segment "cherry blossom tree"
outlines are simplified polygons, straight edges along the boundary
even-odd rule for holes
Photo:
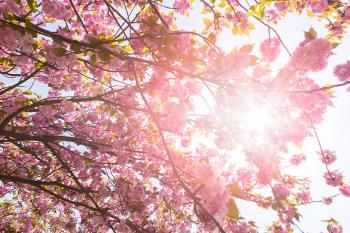
[[[350,185],[333,163],[337,158],[335,150],[323,148],[317,129],[328,107],[332,105],[332,89],[350,84],[350,60],[334,67],[334,74],[340,82],[322,87],[308,76],[313,72],[323,72],[333,49],[341,43],[350,21],[350,3],[338,0],[245,1],[237,0],[178,0],[172,1],[150,0],[0,0],[0,232],[222,232],[250,233],[262,231],[256,227],[253,216],[242,216],[237,205],[237,199],[255,203],[257,208],[272,209],[276,214],[275,222],[267,223],[269,232],[283,233],[298,230],[299,206],[317,202],[329,205],[335,196],[316,201],[311,198],[309,180],[282,169],[286,166],[299,166],[308,156],[299,147],[308,137],[316,140],[323,169],[320,174],[331,189],[346,197],[350,197]],[[329,33],[324,39],[312,27],[305,34],[305,38],[294,51],[290,50],[274,26],[286,16],[292,13],[307,13],[308,17],[321,19]],[[228,30],[238,37],[255,36],[254,27],[263,27],[269,34],[261,43],[249,44],[227,51],[218,46],[217,39],[222,32]],[[201,22],[198,30],[188,31],[181,29],[180,17],[188,17]],[[342,232],[342,226],[334,218],[325,222],[325,230],[333,233]],[[288,56],[287,62],[277,69],[272,68],[280,61],[280,56]],[[193,14],[193,8],[200,8],[200,14]],[[298,154],[290,148],[299,148]]]

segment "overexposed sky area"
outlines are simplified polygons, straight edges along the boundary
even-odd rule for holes
[[[347,87],[334,88],[334,97],[332,100],[334,107],[328,108],[327,112],[324,116],[324,120],[322,124],[316,126],[323,148],[336,151],[338,158],[336,162],[330,166],[331,170],[338,169],[343,172],[345,182],[350,182],[350,92],[346,91]],[[343,226],[343,233],[350,232],[350,199],[340,195],[333,199],[333,204],[327,206],[321,203],[315,203],[299,207],[299,212],[303,216],[297,224],[304,232],[312,233],[327,232],[325,223],[320,220],[334,218],[340,222]],[[307,157],[306,162],[298,167],[292,166],[284,171],[303,177],[308,177],[311,181],[311,186],[310,188],[313,200],[320,200],[324,197],[332,196],[339,193],[338,189],[327,185],[323,176],[325,168],[321,162],[317,153],[319,150],[316,139],[311,137],[304,143],[303,150]],[[319,37],[324,38],[328,33],[324,27],[325,21],[321,21],[308,17],[304,14],[291,14],[274,26],[290,51],[294,51],[298,44],[304,40],[304,31],[308,31],[311,26],[317,31]],[[333,74],[333,68],[338,64],[343,63],[350,59],[350,34],[348,31],[345,35],[343,43],[333,50],[334,55],[329,58],[327,68],[317,73],[309,74],[319,85],[340,83]],[[233,36],[229,30],[222,32],[218,39],[218,45],[227,51],[231,51],[236,45],[238,48],[245,44],[255,43],[254,52],[258,52],[259,45],[264,39],[268,38],[268,29],[255,20],[254,22],[256,30],[251,31],[250,35],[241,37]],[[237,202],[241,216],[256,222],[260,232],[264,232],[266,227],[271,224],[276,217],[274,211],[259,209],[255,203],[249,203],[238,200]],[[178,19],[179,27],[188,30],[194,30],[199,31],[198,28],[202,28],[203,24],[200,14],[200,7],[194,6],[190,18],[183,17]],[[281,53],[279,59],[279,65],[283,65],[289,59],[287,54],[281,47]],[[275,36],[272,32],[270,36]],[[295,228],[295,232],[300,231]]]

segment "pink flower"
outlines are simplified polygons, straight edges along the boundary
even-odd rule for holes
[[[64,4],[56,1],[46,0],[48,1],[43,1],[43,10],[44,12],[47,16],[59,19],[63,19],[67,16],[67,12],[66,8]]]
[[[326,205],[330,205],[332,202],[332,198],[330,197],[325,197],[322,199],[322,203]]]
[[[237,11],[234,15],[233,20],[234,24],[238,26],[244,30],[248,28],[249,26],[248,17],[247,19],[247,14],[240,11]]]
[[[66,100],[65,100],[61,102],[63,110],[65,113],[74,112],[75,108],[74,103],[70,101]]]
[[[231,77],[232,79],[232,74],[233,74],[237,75],[234,77],[237,79],[243,76],[244,74],[244,70],[249,67],[251,61],[251,57],[248,53],[244,52],[239,52],[235,54],[231,54],[228,56],[227,67],[230,72]]]
[[[330,27],[330,31],[332,32],[334,37],[338,35],[340,35],[344,33],[344,27],[340,22],[337,22],[333,23],[332,27]]]
[[[175,9],[175,11],[181,13],[179,14],[184,14],[186,10],[190,7],[190,5],[188,1],[176,0],[173,6]]]
[[[21,38],[21,34],[19,32],[8,27],[3,27],[1,32],[0,43],[8,48],[8,49],[13,50],[17,48],[17,42],[18,38]]]
[[[327,9],[328,9],[329,5],[328,6],[328,1],[326,0],[316,0],[318,1],[313,0],[309,0],[308,4],[312,10],[313,12],[317,13],[321,13]]]
[[[186,106],[184,105],[178,104],[174,102],[171,102],[166,105],[163,112],[163,116],[160,120],[159,122],[162,128],[171,132],[175,133],[179,133],[182,131],[186,124]]]
[[[263,68],[258,66],[254,68],[253,73],[253,77],[255,77],[256,79],[260,79],[258,78],[262,77],[267,74],[267,71]]]
[[[323,156],[321,153],[321,161],[326,164],[329,165],[333,163],[336,159],[337,158],[335,154],[335,152],[327,150],[326,149],[323,153]]]
[[[340,186],[339,190],[344,196],[349,197],[350,197],[350,185],[345,185],[341,187]]]
[[[293,206],[287,206],[284,210],[285,218],[283,219],[285,223],[287,223],[291,222],[293,218],[294,218],[296,214],[295,210]]]
[[[283,184],[274,184],[272,188],[274,195],[276,198],[277,199],[283,199],[287,198],[290,194],[290,192],[288,188]]]
[[[280,40],[277,38],[273,38],[271,39],[267,39],[262,42],[260,46],[260,50],[262,55],[264,59],[270,62],[275,60],[279,54],[280,52]]]
[[[312,201],[311,197],[310,196],[310,192],[308,191],[304,191],[300,192],[297,196],[297,200],[301,203],[306,203]]]
[[[27,218],[27,220],[24,227],[24,231],[25,233],[29,233],[33,227],[32,223],[29,218],[28,220]]]
[[[0,195],[4,195],[8,192],[8,188],[6,187],[0,187]]]
[[[208,186],[212,186],[216,181],[217,173],[213,168],[213,167],[206,163],[201,163],[195,168],[194,172],[195,174],[200,180],[205,181],[206,185]]]
[[[305,160],[305,155],[303,154],[294,154],[290,160],[290,163],[297,166],[298,165]]]
[[[348,61],[345,63],[337,65],[334,69],[334,75],[338,77],[338,79],[342,81],[346,81],[349,80],[350,76],[350,61]]]
[[[183,138],[181,141],[181,146],[186,147],[187,147],[191,144],[191,140],[188,138]]]
[[[202,183],[202,185],[197,191],[198,195],[200,195],[206,208],[219,222],[223,221],[228,211],[226,203],[227,203],[229,196],[229,192],[227,189],[227,185],[224,179],[218,174],[216,169],[211,165],[207,163],[199,163],[194,169],[194,175],[197,176]],[[204,223],[206,229],[212,231],[215,227],[212,221],[208,221],[207,215],[203,211],[203,209],[197,208],[198,216]]]
[[[275,21],[278,17],[279,16],[278,12],[272,9],[273,10],[268,10],[266,13],[265,17],[267,20],[267,22],[271,22]]]
[[[273,177],[273,171],[272,171],[268,169],[259,169],[258,173],[256,175],[257,182],[262,185],[266,185],[270,183],[272,181]]]
[[[279,2],[275,2],[275,3],[274,5],[278,12],[279,10],[280,12],[283,11],[287,10],[289,7],[289,6],[288,2],[285,2],[281,1]]]
[[[242,222],[240,222],[230,223],[229,230],[226,232],[243,233],[257,233],[256,229],[252,228],[255,226],[253,226],[248,223],[244,221]]]
[[[290,68],[295,71],[299,70],[306,71],[312,71],[314,72],[319,71],[325,68],[327,64],[327,60],[331,53],[332,46],[330,42],[321,38],[317,38],[317,39],[306,41],[299,46],[294,52],[292,56],[291,60],[289,64]]]
[[[327,184],[335,187],[340,185],[342,181],[343,177],[342,173],[338,171],[332,171],[330,172],[326,172],[324,175],[325,180],[326,178],[326,182]]]
[[[346,8],[345,6],[343,18],[346,20],[350,20],[350,6],[347,6]]]
[[[252,177],[252,171],[248,170],[250,169],[244,168],[240,168],[238,169],[237,170],[237,176],[238,180],[244,184],[249,184],[250,181],[251,183]]]
[[[9,13],[7,12],[12,12],[16,14],[21,14],[19,13],[21,9],[22,8],[20,8],[18,3],[15,2],[17,1],[11,0],[4,0],[6,1],[1,1],[0,4],[0,12]]]
[[[342,226],[338,225],[335,225],[331,224],[327,226],[327,229],[329,233],[342,233],[343,231]]]

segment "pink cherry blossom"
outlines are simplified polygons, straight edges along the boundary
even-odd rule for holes
[[[280,52],[280,42],[278,38],[270,38],[272,39],[267,39],[261,43],[260,48],[260,50],[264,59],[270,62],[275,60],[276,59]]]
[[[327,226],[327,228],[328,232],[331,233],[343,233],[343,230],[342,226],[338,225],[331,225],[333,224]]]
[[[278,11],[283,11],[287,9],[288,9],[288,3],[282,1],[280,2],[275,2],[274,5]]]
[[[289,64],[292,70],[296,70],[312,71],[314,72],[319,71],[325,68],[327,64],[327,58],[331,55],[331,51],[332,47],[330,42],[321,38],[317,38],[307,42],[296,49],[292,55],[291,60]]]
[[[321,13],[327,9],[328,9],[329,5],[327,0],[316,0],[318,1],[309,0],[308,3],[308,4],[313,12],[317,13]]]
[[[43,11],[50,17],[56,18],[59,19],[63,19],[67,16],[67,12],[64,4],[56,1],[48,0],[47,1],[43,1]]]
[[[330,205],[333,201],[331,197],[325,197],[322,199],[322,203],[326,205]]]
[[[344,196],[349,197],[350,197],[350,186],[348,185],[344,185],[340,187],[339,188],[340,191]]]
[[[174,6],[173,6],[177,12],[182,13],[180,14],[184,14],[186,11],[190,6],[190,5],[187,1],[175,0]]]
[[[305,160],[305,155],[303,154],[294,154],[290,160],[290,163],[297,166],[298,165]]]
[[[326,182],[327,184],[335,187],[340,185],[342,181],[343,177],[342,173],[338,171],[329,171],[331,172],[326,172],[324,175],[325,180],[326,178]]]
[[[343,16],[345,20],[350,20],[350,6],[346,6],[344,9],[344,16]]]
[[[163,116],[160,121],[161,126],[165,129],[171,132],[175,132],[178,133],[182,131],[186,123],[186,117],[185,113],[186,109],[184,107],[180,107],[180,105],[174,102],[171,102],[165,106],[164,113],[163,111]]]
[[[345,63],[337,65],[334,69],[334,75],[338,77],[339,80],[344,81],[348,81],[350,78],[350,61],[348,61]]]
[[[321,158],[320,158],[322,162],[328,165],[332,164],[336,159],[338,157],[336,156],[334,151],[325,150],[324,150],[322,155],[321,153]]]
[[[289,189],[283,184],[279,184],[281,183],[277,184],[274,184],[272,187],[273,192],[276,199],[284,199],[288,197],[290,193]]]

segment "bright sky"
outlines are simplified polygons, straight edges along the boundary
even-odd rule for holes
[[[342,87],[335,90],[333,101],[334,107],[329,109],[324,116],[324,121],[321,125],[317,125],[318,132],[323,148],[336,151],[338,158],[336,162],[330,166],[330,169],[338,169],[342,171],[346,182],[350,182],[350,156],[349,152],[350,142],[350,92],[346,92],[346,88]],[[339,196],[333,199],[333,204],[326,206],[321,203],[315,203],[299,207],[299,211],[303,216],[297,224],[304,232],[326,232],[326,224],[321,221],[332,217],[339,221],[343,226],[343,232],[350,232],[350,200],[342,196]],[[286,169],[293,169],[291,173],[310,178],[312,186],[310,187],[313,200],[318,200],[339,193],[337,189],[326,185],[323,176],[325,169],[319,158],[319,155],[315,152],[320,150],[319,149],[315,138],[309,138],[303,147],[303,151],[307,157],[306,162],[297,168],[291,167]],[[322,26],[323,22],[307,17],[304,15],[293,14],[288,16],[275,27],[290,51],[294,51],[296,47],[304,38],[304,31],[308,31],[311,26],[317,31],[319,37],[325,37],[328,33]],[[315,81],[321,84],[339,83],[333,74],[333,69],[335,65],[350,60],[350,33],[347,33],[343,43],[332,51],[336,54],[329,57],[327,69],[311,75]],[[251,31],[250,37],[234,37],[230,31],[223,32],[218,39],[219,46],[229,51],[235,46],[239,47],[245,44],[256,43],[255,50],[256,52],[261,41],[267,38],[268,32],[266,27],[255,22],[256,31]],[[244,201],[238,201],[237,203],[242,216],[250,220],[255,220],[260,229],[259,232],[263,232],[266,226],[270,224],[275,218],[273,211],[265,210],[259,208],[253,203],[248,203]],[[204,24],[199,18],[184,18],[177,20],[181,28],[189,30],[197,29]],[[281,55],[279,58],[281,65],[288,60],[288,55],[281,48]],[[195,8],[191,14],[199,16],[199,10]],[[299,232],[296,228],[295,232]]]
[[[346,92],[346,88],[338,88],[334,94],[337,97],[333,99],[334,108],[329,108],[324,117],[324,121],[321,125],[317,126],[320,138],[323,148],[337,151],[338,159],[331,167],[342,171],[346,181],[350,181],[350,172],[349,168],[350,164],[349,150],[350,144],[350,93]],[[350,200],[342,196],[335,198],[332,205],[326,206],[320,203],[311,204],[300,208],[300,212],[304,216],[298,224],[304,232],[326,232],[325,225],[319,220],[328,219],[333,217],[342,223],[344,232],[350,232],[350,216],[348,212],[350,209]],[[319,159],[319,155],[314,152],[318,150],[317,142],[314,138],[310,138],[304,146],[304,151],[307,156],[307,161],[297,169],[298,174],[310,178],[312,182],[311,191],[314,200],[320,200],[322,197],[331,196],[338,193],[337,189],[326,185],[323,176],[325,169]],[[289,16],[275,27],[289,49],[293,51],[296,46],[304,39],[304,31],[308,31],[311,25],[315,28],[320,38],[324,37],[327,33],[321,26],[319,21],[295,14]],[[350,33],[347,33],[343,43],[334,50],[335,55],[332,55],[329,60],[329,65],[327,69],[312,75],[312,76],[319,84],[338,83],[333,74],[333,67],[337,64],[342,63],[350,59]],[[256,204],[240,202],[239,208],[242,216],[255,220],[261,228],[261,232],[272,220],[272,211],[265,211],[258,208],[251,208]],[[251,37],[244,39],[245,43],[252,43],[260,40],[266,38],[267,33],[266,29],[255,24],[257,29],[256,34],[253,31]],[[230,43],[229,32],[221,38],[223,44],[236,44],[236,42]],[[295,169],[291,172],[296,173],[296,167],[287,169]]]

